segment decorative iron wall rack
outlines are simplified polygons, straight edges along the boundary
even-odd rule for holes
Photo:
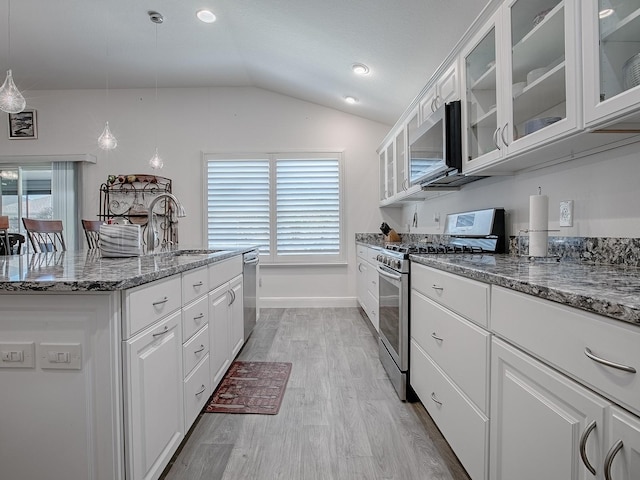
[[[114,223],[128,223],[140,225],[143,233],[143,242],[146,242],[147,223],[150,203],[161,193],[171,193],[172,185],[171,179],[155,175],[141,174],[129,174],[127,175],[109,175],[107,181],[100,186],[100,208],[99,219],[105,222]],[[177,218],[171,202],[164,198],[154,206],[155,226],[161,247],[177,244],[178,240]]]

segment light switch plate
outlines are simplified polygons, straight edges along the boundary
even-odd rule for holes
[[[13,342],[9,343],[0,343],[0,367],[5,368],[33,368],[35,365],[35,346],[34,342],[28,342],[22,343]]]
[[[41,369],[67,369],[80,370],[82,367],[82,349],[81,344],[64,343],[40,343],[38,346]]]
[[[562,227],[569,227],[573,226],[573,200],[566,200],[560,202],[559,226]]]

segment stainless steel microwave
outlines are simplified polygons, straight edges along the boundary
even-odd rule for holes
[[[439,182],[450,184],[456,176],[463,177],[461,173],[462,164],[461,117],[461,101],[455,101],[445,104],[433,113],[414,131],[408,133],[410,185],[434,185]]]

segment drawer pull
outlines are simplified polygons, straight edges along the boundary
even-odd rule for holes
[[[604,466],[605,480],[612,480],[611,472],[611,468],[614,458],[619,451],[623,448],[623,444],[622,440],[618,440],[611,448],[605,457]]]
[[[444,339],[436,335],[436,332],[434,332],[431,334],[432,338],[433,338],[438,341],[442,342]]]
[[[433,286],[432,284],[432,289],[442,291],[443,289],[444,288],[435,284]]]
[[[152,303],[153,306],[161,305],[162,304],[167,303],[169,299],[165,296],[163,299]]]
[[[586,445],[588,438],[591,433],[596,427],[596,421],[594,420],[587,426],[580,438],[580,442],[579,447],[580,455],[585,466],[591,473],[592,475],[596,476],[596,471],[588,459],[586,449]]]
[[[200,314],[192,318],[195,320],[199,320],[203,318],[204,318],[204,314],[202,313],[200,313]]]
[[[193,287],[199,287],[203,286],[203,282],[201,281],[198,282],[194,284],[193,283]]]
[[[162,332],[152,334],[153,337],[158,337],[164,335],[169,332],[169,329],[167,325],[165,325],[163,331],[160,331]]]
[[[431,398],[438,406],[442,406],[442,402],[436,399],[435,392],[432,392],[431,397]]]
[[[196,396],[198,396],[202,394],[206,389],[206,388],[203,384],[201,387],[201,390],[195,393]]]
[[[631,373],[636,373],[636,369],[632,367],[610,361],[599,357],[592,353],[592,351],[586,346],[584,352],[587,357],[597,362],[606,366],[624,371]]]
[[[194,351],[194,354],[197,354],[205,350],[205,346],[202,344],[201,343],[201,348],[197,350]]]

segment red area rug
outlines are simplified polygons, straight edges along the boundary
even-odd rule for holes
[[[293,363],[283,362],[252,362],[234,361],[214,393],[210,403],[205,407],[205,412],[212,413],[234,413],[257,414],[269,414],[273,415],[278,414]]]

